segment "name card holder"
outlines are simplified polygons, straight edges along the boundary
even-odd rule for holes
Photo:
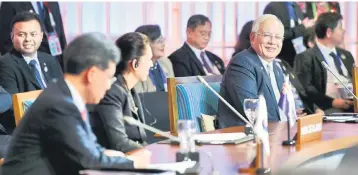
[[[302,117],[300,117],[297,121],[297,146],[302,144],[316,140],[321,140],[322,138],[322,131],[323,115],[321,114],[311,114],[313,115],[309,115]]]

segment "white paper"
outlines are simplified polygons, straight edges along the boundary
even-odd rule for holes
[[[175,171],[181,173],[179,174],[183,174],[186,170],[186,169],[191,168],[196,164],[196,161],[181,161],[183,162],[166,163],[154,164],[150,164],[148,167],[148,169],[155,169],[171,171]]]
[[[194,135],[194,139],[200,142],[219,142],[232,141],[241,139],[247,136],[246,134],[241,132],[236,132],[238,133],[227,133],[209,134],[198,134]]]

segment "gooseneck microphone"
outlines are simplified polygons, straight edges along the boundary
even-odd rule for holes
[[[350,89],[345,86],[345,85],[338,77],[329,67],[327,63],[324,61],[321,62],[321,63],[334,77],[339,81],[341,85],[343,85],[346,90],[352,95],[353,95],[353,96],[357,101],[358,99],[358,98]]]

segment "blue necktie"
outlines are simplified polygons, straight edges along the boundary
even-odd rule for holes
[[[44,19],[44,11],[42,2],[35,2],[37,3],[38,11],[41,21],[45,20]]]
[[[41,87],[41,89],[44,89],[45,87],[42,81],[40,73],[36,66],[37,65],[37,61],[35,60],[31,60],[29,64],[32,70],[34,77],[35,75],[36,80]]]
[[[345,76],[343,73],[341,66],[341,62],[339,56],[333,52],[332,51],[329,55],[333,57],[334,58],[334,62],[338,72],[340,75]]]
[[[201,58],[203,62],[203,65],[206,69],[208,73],[213,73],[212,69],[209,64],[205,58],[205,52],[201,52],[200,55]]]
[[[293,7],[294,3],[293,5],[294,2],[286,2],[287,7],[288,9],[289,15],[289,19],[294,19],[292,20],[297,21],[297,17],[295,11]]]

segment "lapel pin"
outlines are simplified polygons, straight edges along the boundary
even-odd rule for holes
[[[31,9],[28,11],[31,13],[33,13],[33,10]]]
[[[340,56],[342,59],[346,59],[346,56],[343,54],[340,55]]]
[[[291,76],[294,80],[295,77],[291,72]]]
[[[44,63],[44,71],[47,72],[48,72],[48,69],[46,63]]]

